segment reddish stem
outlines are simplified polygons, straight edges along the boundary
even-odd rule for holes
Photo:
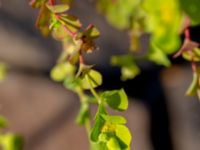
[[[192,60],[191,64],[193,72],[196,72],[197,70],[197,66],[195,62],[193,61]]]
[[[55,5],[55,0],[49,0],[49,4],[51,5]]]
[[[186,28],[184,32],[185,36],[185,38],[190,40],[190,33],[189,28]]]
[[[79,60],[80,64],[85,64],[84,58],[81,52],[80,53]]]

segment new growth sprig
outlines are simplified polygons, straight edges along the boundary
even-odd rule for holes
[[[98,71],[94,69],[93,65],[88,65],[84,59],[84,54],[93,52],[97,47],[94,40],[99,37],[100,33],[98,29],[93,25],[89,25],[86,29],[82,29],[82,25],[78,18],[66,12],[70,9],[71,1],[67,0],[32,0],[30,3],[32,7],[40,9],[38,17],[35,25],[39,28],[43,35],[48,36],[50,33],[54,39],[61,42],[63,46],[63,49],[58,59],[57,63],[51,72],[51,78],[58,82],[62,82],[66,88],[78,94],[81,105],[79,113],[77,117],[77,123],[85,126],[87,130],[91,146],[91,149],[100,150],[126,150],[130,149],[131,137],[129,130],[126,126],[126,119],[121,116],[111,115],[107,110],[107,106],[118,111],[125,111],[128,107],[128,99],[123,89],[101,92],[99,92],[95,89],[102,84],[102,75]],[[90,112],[90,105],[94,104],[99,105],[93,122]],[[90,91],[91,95],[86,94],[86,90]]]
[[[121,67],[122,80],[132,79],[133,78],[140,73],[140,69],[136,64],[141,60],[149,60],[154,62],[159,65],[162,65],[167,67],[171,65],[171,63],[168,57],[169,54],[173,54],[175,58],[182,55],[184,59],[190,61],[192,66],[193,74],[193,80],[186,94],[190,96],[194,95],[198,95],[200,100],[200,67],[197,65],[200,60],[200,52],[199,43],[191,39],[189,27],[191,26],[200,25],[200,19],[199,15],[200,5],[199,1],[195,0],[170,0],[166,1],[158,0],[113,0],[115,1],[107,0],[97,0],[97,8],[100,13],[104,14],[109,23],[113,26],[119,29],[123,30],[128,31],[130,39],[130,51],[127,55],[121,56],[113,56],[111,62],[114,65]],[[149,44],[148,49],[142,52],[142,56],[135,55],[135,52],[140,52],[141,48],[140,39],[144,34],[148,35],[149,39],[148,44]],[[181,47],[181,43],[180,34],[184,33],[185,37],[183,45]]]
[[[190,30],[188,26],[189,26],[189,21],[187,21],[186,28],[184,30],[184,41],[182,46],[178,52],[174,55],[175,58],[182,55],[183,58],[188,61],[191,62],[191,65],[193,73],[193,79],[191,84],[186,92],[186,95],[191,96],[197,95],[200,100],[200,68],[197,63],[200,62],[200,52],[199,43],[196,42],[191,39]],[[189,20],[188,18],[185,19]]]

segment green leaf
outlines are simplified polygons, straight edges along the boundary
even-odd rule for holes
[[[80,110],[78,115],[76,119],[76,122],[81,125],[84,125],[89,118],[89,104],[86,102],[82,102]]]
[[[41,8],[40,12],[37,18],[36,24],[37,28],[39,28],[41,32],[44,36],[48,36],[50,31],[49,29],[49,25],[51,17],[51,13],[48,8],[47,8],[44,4]]]
[[[66,4],[70,4],[75,0],[60,0],[61,3]]]
[[[115,1],[107,0],[98,0],[97,3],[97,7],[100,12],[105,15],[109,23],[113,26],[120,29],[125,29],[129,28],[131,23],[130,23],[132,15],[133,15],[136,9],[136,8],[140,2],[140,0],[119,0]]]
[[[140,69],[137,65],[133,64],[130,66],[126,66],[121,68],[121,74],[122,74],[121,78],[124,82],[126,80],[135,78],[139,73],[140,75]]]
[[[69,35],[65,30],[64,26],[57,22],[58,23],[53,24],[52,27],[53,28],[52,31],[52,35],[55,40],[63,41],[67,38],[69,38]]]
[[[180,0],[180,3],[183,10],[188,14],[191,19],[195,24],[199,24],[200,22],[199,12],[200,8],[200,1],[198,0]]]
[[[96,116],[95,124],[94,125],[91,131],[91,133],[90,137],[93,142],[97,142],[99,139],[99,135],[101,134],[101,130],[105,122],[100,116]]]
[[[91,142],[91,143],[90,147],[91,145],[90,149],[93,150],[109,150],[107,147],[105,142]]]
[[[112,56],[111,60],[111,64],[113,65],[120,66],[121,68],[121,79],[123,80],[132,79],[139,74],[140,74],[140,69],[135,62],[135,61],[132,55],[125,55],[121,56]]]
[[[7,122],[5,118],[1,116],[0,117],[0,128],[3,128],[7,126]]]
[[[125,66],[131,66],[134,61],[134,59],[132,55],[122,55],[120,56],[112,56],[111,60],[111,64],[114,65],[122,67]]]
[[[99,37],[100,33],[100,32],[97,28],[92,25],[91,24],[85,32],[84,31],[84,36],[88,37],[86,38],[94,39],[98,37]]]
[[[163,65],[167,67],[171,65],[171,63],[167,56],[167,54],[165,54],[162,50],[157,47],[158,46],[153,45],[150,49],[147,55],[148,59],[154,62],[159,65]]]
[[[126,124],[126,119],[124,117],[120,116],[113,116],[102,114],[101,117],[107,122],[113,124]]]
[[[22,138],[20,137],[9,133],[9,134],[2,135],[1,138],[1,143],[0,143],[3,149],[4,150],[22,150],[23,142],[22,143]]]
[[[192,82],[189,87],[186,93],[187,96],[193,96],[197,94],[198,84],[199,76],[195,71],[193,74],[193,78]]]
[[[117,139],[115,137],[111,137],[107,143],[107,146],[109,150],[122,150],[120,147],[120,146]]]
[[[99,135],[101,134],[103,126],[104,126],[105,121],[101,116],[102,114],[106,114],[106,111],[104,105],[100,104],[102,105],[99,105],[97,114],[96,114],[95,118],[95,122],[93,127],[91,131],[90,138],[93,142],[97,142],[99,139]]]
[[[34,8],[39,8],[45,4],[48,0],[31,0],[29,4]]]
[[[200,61],[200,49],[198,48],[196,48],[192,50],[188,50],[182,53],[183,58],[189,61],[193,61],[198,62]]]
[[[86,74],[84,76],[81,80],[82,84],[82,87],[85,89],[95,88],[101,85],[102,83],[102,77],[100,73],[98,71],[91,69],[92,70],[88,70],[90,71]]]
[[[69,5],[65,4],[53,5],[46,4],[47,7],[51,12],[56,13],[62,13],[68,10],[69,10]]]
[[[132,137],[129,130],[126,126],[122,125],[116,125],[116,131],[115,129],[116,136],[118,139],[118,141],[120,145],[120,147],[124,149],[125,148],[131,147],[130,146]]]
[[[51,77],[54,81],[58,81],[58,82],[62,81],[69,75],[73,75],[75,71],[75,67],[69,63],[59,63],[61,64],[57,64],[51,71],[50,75]]]
[[[126,110],[128,107],[128,99],[126,94],[124,90],[122,89],[119,90],[107,91],[103,93],[102,93],[101,97],[103,98],[101,99],[104,99],[110,107],[117,110],[122,111]]]
[[[180,38],[178,34],[170,33],[172,31],[167,31],[166,29],[165,33],[166,31],[165,35],[164,35],[161,37],[157,36],[156,38],[156,36],[152,37],[152,43],[155,43],[159,48],[160,46],[160,50],[161,48],[163,52],[167,54],[172,54],[177,51],[177,50],[180,46]]]
[[[77,17],[70,15],[66,14],[62,14],[61,16],[60,14],[60,20],[59,20],[62,24],[63,25],[68,29],[66,30],[68,30],[74,34],[75,33],[80,29],[82,25],[80,21]]]
[[[6,64],[2,63],[0,63],[0,81],[3,81],[6,77],[7,72],[7,68]]]
[[[99,141],[102,142],[107,142],[109,139],[109,137],[107,133],[101,133],[99,136]]]
[[[73,91],[77,91],[81,86],[81,82],[79,78],[76,78],[72,76],[70,76],[66,77],[66,79],[64,81],[64,86],[68,89]]]
[[[144,8],[148,19],[146,19],[146,31],[150,33],[152,35],[151,42],[152,44],[152,42],[162,49],[162,51],[168,54],[171,54],[176,51],[180,44],[179,34],[181,26],[182,26],[182,12],[180,9],[178,0],[170,0],[166,1],[158,0],[147,0],[142,4],[144,4]]]

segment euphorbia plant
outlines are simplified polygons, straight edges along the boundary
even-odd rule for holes
[[[77,118],[77,122],[86,126],[91,144],[91,148],[96,149],[114,150],[121,149],[130,149],[131,135],[128,129],[125,125],[126,121],[122,116],[114,116],[109,114],[106,109],[110,107],[115,110],[122,111],[126,110],[128,106],[128,102],[127,97],[123,89],[117,90],[107,91],[100,93],[94,89],[102,84],[102,76],[98,71],[94,70],[94,66],[86,64],[84,58],[83,54],[86,53],[94,52],[96,48],[95,39],[99,37],[100,33],[98,29],[93,25],[89,25],[86,29],[82,29],[82,25],[78,18],[67,13],[68,9],[70,8],[71,0],[32,0],[30,4],[35,8],[41,9],[36,23],[37,26],[45,36],[51,34],[53,38],[59,41],[63,44],[63,50],[59,58],[56,66],[52,69],[51,74],[52,79],[59,82],[63,82],[65,87],[75,92],[79,95],[81,104],[80,112]],[[194,74],[194,80],[187,94],[192,95],[199,92],[199,70],[195,62],[199,60],[199,44],[191,40],[188,26],[194,24],[200,23],[200,21],[197,15],[200,7],[199,2],[195,0],[191,2],[187,0],[171,0],[167,1],[155,0],[97,0],[97,9],[106,16],[109,23],[117,28],[128,31],[130,36],[130,53],[123,56],[113,56],[111,64],[120,66],[123,80],[134,78],[141,71],[137,65],[137,60],[146,59],[152,61],[160,65],[168,66],[172,65],[167,55],[175,53],[180,48],[180,33],[185,31],[185,41],[182,47],[175,56],[183,55],[184,58],[192,62]],[[131,53],[140,51],[140,45],[139,38],[146,33],[150,34],[149,43],[149,48],[147,52],[141,56],[135,58]],[[97,104],[98,108],[94,120],[94,124],[91,124],[90,107],[91,104]],[[92,96],[86,94],[84,90],[89,90]],[[195,10],[188,9],[187,4]]]
[[[63,46],[63,50],[59,58],[57,63],[50,73],[53,80],[63,83],[66,88],[78,94],[81,104],[80,111],[77,117],[77,124],[85,125],[91,145],[91,149],[106,150],[113,150],[130,149],[131,137],[129,130],[126,126],[126,121],[125,117],[113,115],[108,113],[107,108],[108,107],[118,111],[125,111],[128,107],[128,100],[126,94],[123,89],[108,91],[99,93],[96,88],[102,84],[102,75],[96,70],[95,70],[93,65],[86,64],[83,54],[94,52],[96,48],[95,39],[99,37],[100,33],[98,29],[93,25],[89,25],[86,29],[82,29],[82,25],[78,18],[67,13],[67,12],[70,7],[71,1],[67,0],[58,1],[50,0],[34,0],[29,3],[35,8],[40,9],[36,24],[36,25],[45,36],[51,34],[54,39],[61,42]],[[90,105],[94,105],[98,105],[98,108],[95,117],[90,116]],[[91,92],[92,96],[85,93],[86,89]],[[93,119],[94,117],[94,123],[91,123]]]
[[[91,149],[98,150],[126,150],[130,149],[131,137],[130,131],[126,126],[126,119],[121,116],[112,115],[107,111],[108,107],[118,111],[125,111],[128,107],[128,100],[125,91],[121,89],[99,92],[95,89],[103,83],[102,75],[95,69],[94,65],[88,65],[83,54],[93,53],[97,47],[95,40],[100,36],[100,32],[95,26],[91,24],[85,29],[82,28],[82,24],[79,18],[68,13],[68,11],[71,7],[72,0],[31,0],[30,5],[34,8],[39,9],[39,13],[37,18],[36,25],[44,36],[52,35],[53,38],[61,43],[63,48],[57,63],[53,68],[50,75],[53,80],[60,82],[68,89],[74,92],[79,96],[81,105],[79,113],[77,117],[77,123],[86,127],[91,147]],[[198,64],[200,60],[200,55],[199,42],[192,40],[190,33],[190,26],[194,26],[200,24],[200,19],[199,15],[200,7],[200,0],[170,0],[166,1],[160,0],[96,0],[97,10],[104,15],[109,23],[113,26],[121,30],[127,31],[130,38],[130,50],[128,54],[121,56],[113,56],[111,62],[114,65],[120,66],[122,75],[121,80],[131,79],[140,73],[140,69],[137,64],[141,60],[149,60],[154,62],[159,65],[170,66],[171,63],[167,56],[172,54],[175,58],[182,55],[183,58],[191,62],[193,73],[193,80],[191,85],[186,93],[188,95],[200,95],[200,70]],[[0,133],[0,143],[5,150],[17,150],[21,147],[16,147],[11,143],[15,136],[11,134]],[[148,33],[148,48],[145,52],[141,52],[140,38]],[[90,105],[97,105],[98,107],[95,116],[91,116],[90,111]],[[0,64],[0,80],[4,78],[5,74],[5,69],[4,65]],[[0,128],[5,126],[5,120],[0,117]],[[184,32],[184,41],[181,47],[180,35]],[[136,53],[143,55],[132,55]],[[88,89],[91,94],[87,94]]]

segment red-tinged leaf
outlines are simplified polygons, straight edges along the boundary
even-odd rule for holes
[[[39,8],[43,6],[48,0],[32,0],[28,3],[34,8]]]
[[[40,10],[40,12],[37,19],[36,23],[36,27],[40,29],[42,34],[45,36],[49,36],[48,35],[50,31],[49,28],[49,24],[51,17],[51,12],[48,10],[46,6],[42,6]]]
[[[198,48],[199,44],[196,42],[189,40],[191,39],[186,38],[184,41],[183,45],[182,46],[178,52],[174,55],[174,58],[176,58],[180,56],[183,52],[195,49],[196,48]]]
[[[98,29],[93,25],[89,25],[84,33],[84,37],[85,36],[91,39],[94,39],[100,36],[100,33]]]
[[[65,14],[64,14],[60,16],[60,20],[62,24],[66,26],[71,32],[76,33],[82,26],[81,22],[80,21],[77,17],[71,15]]]
[[[46,7],[53,13],[62,13],[68,10],[69,10],[69,5],[65,4],[53,5],[46,4]]]

